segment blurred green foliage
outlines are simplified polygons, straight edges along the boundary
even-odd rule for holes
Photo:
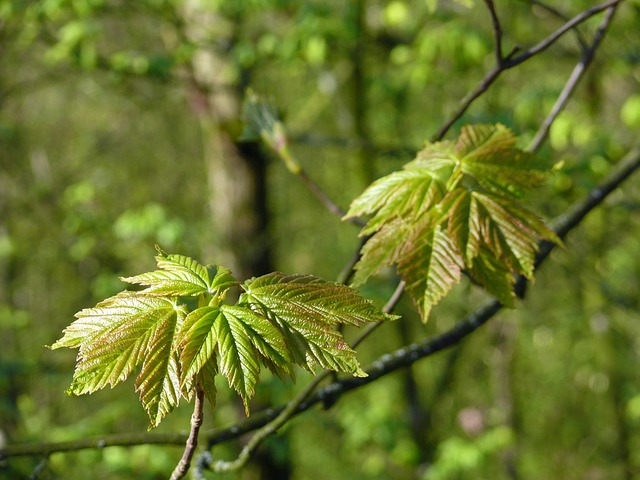
[[[73,353],[51,352],[41,347],[52,344],[75,312],[121,289],[117,278],[149,269],[154,243],[217,264],[209,198],[216,186],[207,182],[206,145],[199,99],[190,81],[189,70],[203,55],[215,54],[220,61],[211,82],[217,92],[239,100],[247,84],[282,108],[294,151],[308,173],[339,205],[346,206],[373,179],[392,172],[408,162],[494,62],[491,24],[483,1],[298,0],[203,1],[5,0],[0,7],[0,443],[72,440],[92,435],[145,431],[148,420],[128,387],[75,399],[64,394],[73,370]],[[220,478],[263,478],[270,471],[286,472],[291,478],[374,479],[636,478],[640,475],[639,374],[640,190],[633,179],[591,215],[537,274],[537,281],[515,311],[507,311],[455,349],[430,358],[341,399],[331,410],[297,417],[281,435],[268,440],[263,454],[243,473]],[[637,0],[622,4],[589,72],[554,126],[539,155],[564,165],[545,186],[530,194],[527,201],[551,219],[593,188],[639,136],[640,6]],[[332,216],[278,161],[266,163],[267,240],[274,269],[336,278],[357,247],[356,229]],[[547,52],[506,73],[457,123],[502,122],[521,135],[523,147],[534,136],[580,56],[578,37],[571,31]],[[183,448],[147,445],[52,455],[38,478],[152,479],[168,477]],[[484,297],[468,282],[456,288],[433,312],[428,326],[422,327],[409,300],[400,304],[403,319],[376,332],[358,351],[363,365],[383,353],[449,328]],[[505,33],[504,50],[531,46],[562,25],[563,20],[534,2],[496,2]],[[264,379],[251,410],[288,400],[309,378],[301,371],[297,386]],[[219,409],[205,412],[205,429],[225,425],[243,417],[241,404],[222,388]],[[0,478],[27,478],[41,462],[40,458],[20,458],[0,462]],[[381,305],[393,290],[393,271],[363,286],[363,292]],[[196,5],[211,16],[211,29],[193,36],[186,10]],[[184,431],[189,423],[190,408],[184,404],[158,430],[162,432]],[[548,2],[571,17],[596,1]],[[214,448],[215,458],[232,458],[240,447],[234,443]],[[579,27],[582,35],[589,39],[600,21],[598,16]],[[236,131],[238,118],[216,127]],[[474,422],[465,421],[464,412],[474,412]]]

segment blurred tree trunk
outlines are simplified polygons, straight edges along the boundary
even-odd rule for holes
[[[270,254],[267,236],[267,219],[265,175],[266,157],[255,143],[239,144],[233,139],[238,135],[242,92],[244,85],[228,81],[224,76],[230,68],[227,52],[218,53],[212,48],[202,48],[195,53],[188,70],[190,107],[200,119],[203,157],[208,184],[208,205],[211,218],[213,244],[202,253],[204,257],[228,266],[241,279],[268,272],[270,268]],[[226,42],[232,45],[234,25],[199,0],[191,0],[185,3],[182,17],[186,36],[196,45],[215,45]]]
[[[239,135],[241,105],[243,92],[248,82],[249,72],[239,72],[240,81],[231,82],[223,76],[235,67],[229,64],[228,52],[218,52],[213,48],[197,50],[188,69],[190,107],[199,118],[203,157],[208,185],[208,207],[211,218],[213,244],[204,248],[203,257],[228,266],[240,280],[272,271],[267,228],[268,216],[266,189],[266,172],[267,158],[257,142],[238,143],[235,139]],[[187,0],[183,9],[184,33],[194,44],[211,46],[226,43],[228,49],[234,44],[233,32],[240,28],[241,17],[234,24],[213,10],[200,0]],[[288,480],[291,468],[288,462],[278,461],[267,446],[251,462],[256,465],[260,478],[266,480],[275,479]],[[255,408],[260,409],[258,397],[254,402]]]

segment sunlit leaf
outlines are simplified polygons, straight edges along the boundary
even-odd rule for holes
[[[222,308],[224,312],[233,315],[242,322],[245,329],[250,338],[251,342],[259,355],[261,362],[266,366],[275,374],[282,378],[286,375],[293,376],[292,361],[292,357],[281,332],[268,318],[259,314],[248,306],[241,305],[237,306],[232,306],[224,305]]]
[[[359,296],[357,291],[347,286],[328,282],[312,276],[292,275],[288,276],[281,273],[273,273],[246,281],[242,286],[246,293],[242,297],[241,302],[254,306],[254,311],[268,318],[280,331],[294,362],[310,370],[317,364],[324,368],[347,372],[356,375],[363,375],[355,357],[355,353],[337,331],[333,327],[338,323],[360,325],[366,322],[378,321],[394,318],[383,313],[369,301]]]
[[[179,333],[181,352],[181,356],[180,360],[183,368],[181,382],[183,385],[187,382],[192,380],[195,375],[200,371],[205,363],[212,357],[217,343],[217,339],[213,328],[213,324],[221,313],[219,307],[211,306],[207,306],[196,309],[188,314]]]
[[[267,307],[272,312],[283,318],[296,318],[308,319],[330,325],[344,324],[357,325],[391,318],[391,316],[384,314],[369,300],[364,298],[353,288],[340,284],[328,281],[309,275],[291,275],[275,272],[256,278],[247,280],[242,286],[248,296],[253,300]]]
[[[405,250],[398,262],[398,269],[406,281],[406,288],[416,302],[423,319],[426,320],[432,307],[442,299],[461,278],[462,260],[454,245],[441,226],[437,225],[435,227],[416,232],[406,244]]]
[[[294,365],[299,365],[313,372],[314,365],[357,375],[364,375],[355,357],[355,353],[334,326],[339,323],[354,325],[394,318],[384,313],[350,287],[324,281],[316,277],[275,273],[249,280],[242,285],[244,292],[236,305],[224,305],[226,289],[238,284],[225,267],[205,267],[191,259],[180,255],[167,255],[161,252],[157,258],[159,270],[125,279],[148,287],[142,291],[121,293],[77,314],[77,319],[65,329],[63,337],[52,345],[53,349],[64,347],[79,348],[76,368],[69,392],[77,395],[91,393],[108,385],[113,386],[125,380],[136,368],[140,368],[135,387],[154,427],[177,406],[181,397],[192,400],[197,390],[202,391],[213,407],[217,394],[215,376],[220,372],[242,399],[248,415],[248,403],[255,390],[262,364],[280,377],[294,376]],[[187,298],[197,296],[196,302]]]
[[[248,400],[253,396],[260,369],[250,337],[241,320],[232,311],[221,311],[212,326],[217,340],[217,349],[219,357],[219,368],[221,373],[226,376],[230,386],[238,393],[243,400],[247,414],[249,413]]]
[[[446,141],[429,144],[402,171],[393,173],[376,181],[354,200],[345,218],[363,215],[373,215],[360,234],[371,236],[361,250],[361,257],[355,268],[354,284],[359,285],[386,267],[396,264],[407,284],[407,288],[425,319],[431,308],[461,279],[461,271],[465,269],[492,293],[507,305],[512,305],[514,275],[521,274],[532,280],[538,243],[544,239],[560,243],[560,239],[534,214],[517,202],[525,189],[540,185],[549,172],[548,166],[531,154],[516,148],[517,138],[503,125],[464,126],[457,141]]]
[[[226,290],[238,282],[231,274],[230,270],[225,267],[212,266],[206,267],[191,258],[177,254],[167,255],[162,250],[156,259],[159,270],[121,279],[127,282],[147,286],[143,293],[148,295],[171,296],[194,296],[205,293],[212,295]]]
[[[180,327],[183,315],[167,316],[157,323],[150,333],[150,337],[144,361],[140,372],[136,379],[136,389],[140,394],[140,399],[151,420],[151,427],[155,427],[159,424],[166,414],[170,413],[178,404],[181,395],[180,388],[180,366],[179,355],[176,349],[176,332]]]
[[[540,186],[548,178],[549,166],[531,153],[520,150],[516,146],[517,138],[509,129],[502,125],[476,125],[463,127],[460,135],[456,144],[455,152],[461,163],[463,172],[472,177],[487,190],[505,192],[520,196],[523,190]]]
[[[69,392],[77,395],[91,393],[108,385],[114,386],[125,380],[141,362],[142,368],[137,380],[137,388],[141,394],[141,400],[150,417],[153,426],[179,402],[178,367],[173,352],[173,336],[183,313],[173,302],[165,298],[141,296],[131,292],[125,292],[99,303],[95,308],[84,309],[76,315],[78,319],[65,330],[65,335],[51,347],[71,346],[80,348],[75,373]]]
[[[433,207],[442,198],[444,187],[430,168],[413,168],[410,163],[401,171],[395,172],[375,182],[365,190],[366,191],[352,203],[349,210],[345,216],[346,219],[374,212],[376,213],[362,230],[360,235],[367,235],[377,230],[384,224],[395,218],[411,215],[417,216]]]

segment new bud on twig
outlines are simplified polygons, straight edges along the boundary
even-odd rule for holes
[[[252,90],[248,89],[245,96],[242,111],[242,116],[245,127],[240,139],[248,140],[260,139],[280,157],[291,172],[297,175],[301,172],[301,167],[289,151],[286,134],[283,123],[279,120],[276,107],[273,104],[262,99]]]

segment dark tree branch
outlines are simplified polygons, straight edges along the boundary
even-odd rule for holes
[[[546,139],[552,124],[563,109],[589,66],[593,61],[597,49],[604,37],[615,12],[619,4],[616,4],[608,9],[594,36],[592,43],[585,48],[581,59],[574,69],[552,109],[548,116],[546,117],[528,148],[531,151],[536,151]]]
[[[610,0],[603,3],[587,9],[574,17],[557,30],[536,45],[517,55],[512,54],[491,69],[474,89],[463,98],[458,108],[443,124],[435,134],[431,137],[432,142],[441,140],[454,123],[461,118],[475,100],[481,96],[498,78],[503,72],[516,66],[547,49],[567,32],[573,29],[578,25],[595,15],[622,2],[624,0]]]
[[[565,22],[569,21],[570,18],[558,9],[539,0],[524,0],[531,5],[535,5],[545,10]],[[576,35],[577,40],[582,50],[588,48],[588,43],[577,27],[574,27],[574,31]]]
[[[574,17],[553,33],[536,45],[526,50],[513,58],[506,63],[505,68],[512,68],[534,56],[542,52],[554,44],[558,39],[581,23],[595,15],[605,10],[620,4],[623,0],[610,0],[601,4],[589,8]]]
[[[493,0],[484,0],[485,4],[486,4],[490,14],[492,24],[494,39],[494,45],[496,61],[496,65],[501,66],[503,63],[504,59],[502,51],[502,34],[503,34],[500,22],[496,12],[495,7]]]
[[[350,378],[337,381],[318,391],[299,406],[295,413],[302,413],[318,403],[334,401],[345,393],[373,382],[379,378],[411,364],[423,358],[458,344],[467,336],[485,323],[501,309],[502,305],[494,300],[482,306],[447,332],[419,343],[410,345],[383,356],[364,369],[370,376],[365,378]],[[0,449],[0,460],[17,456],[49,455],[53,453],[105,448],[111,446],[132,446],[145,444],[168,445],[183,445],[186,438],[186,434],[169,434],[145,433],[114,435],[68,442],[13,445]],[[638,145],[621,160],[618,168],[599,186],[593,189],[584,200],[578,203],[555,222],[554,230],[562,239],[581,223],[588,213],[600,205],[608,195],[626,181],[640,166],[640,145]],[[208,440],[209,448],[260,428],[275,418],[285,409],[284,405],[257,413],[248,419],[222,429],[215,429],[204,433]],[[542,242],[537,258],[537,266],[544,261],[556,245],[550,242]]]
[[[364,378],[348,378],[337,381],[318,391],[298,407],[294,414],[302,413],[318,403],[330,405],[345,393],[373,382],[382,377],[412,364],[421,359],[456,345],[484,324],[502,309],[502,304],[496,300],[488,302],[448,331],[419,343],[409,345],[383,356],[364,369],[369,375]],[[568,233],[579,225],[586,216],[590,212],[603,202],[606,197],[623,183],[632,174],[640,168],[640,144],[621,159],[619,168],[598,187],[593,189],[584,200],[578,203],[555,222],[554,229],[560,238],[565,238]],[[246,431],[245,427],[246,422],[224,429],[209,437],[209,445],[213,446],[229,439],[233,429]],[[546,241],[541,243],[536,263],[537,267],[542,264],[556,245]],[[276,417],[283,407],[265,413],[262,419],[265,423]],[[522,278],[521,283],[527,282]]]

